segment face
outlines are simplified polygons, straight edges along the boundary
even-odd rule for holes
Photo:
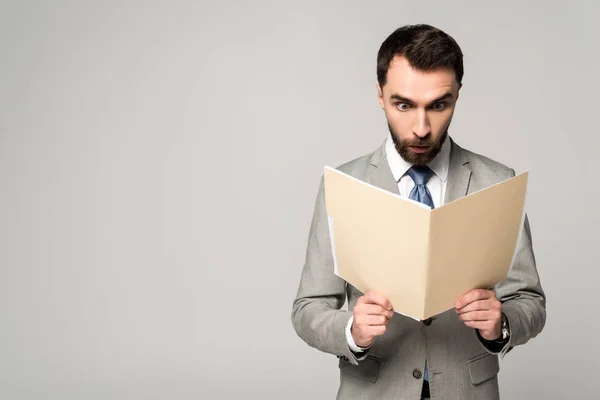
[[[404,160],[412,164],[427,164],[437,156],[445,140],[459,94],[460,86],[456,80],[454,71],[450,69],[439,69],[428,71],[420,71],[413,69],[405,58],[397,56],[393,60],[388,71],[386,84],[382,87],[377,85],[379,102],[385,114],[390,132],[398,152]]]

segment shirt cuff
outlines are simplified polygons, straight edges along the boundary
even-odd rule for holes
[[[366,358],[367,354],[368,349],[369,350],[371,346],[367,347],[361,347],[356,344],[353,339],[351,332],[351,328],[353,321],[353,316],[351,316],[346,326],[345,333],[349,348],[354,354],[358,360],[362,360],[362,359]]]

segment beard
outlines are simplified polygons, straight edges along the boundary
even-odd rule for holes
[[[416,165],[424,165],[430,162],[439,154],[448,135],[448,130],[447,128],[439,138],[435,139],[429,135],[424,138],[416,138],[412,140],[401,140],[388,122],[388,126],[393,142],[398,153],[406,162]],[[418,153],[414,152],[409,148],[412,146],[419,146],[428,147],[427,151],[423,153]]]

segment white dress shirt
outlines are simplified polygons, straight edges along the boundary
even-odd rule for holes
[[[443,204],[446,190],[449,167],[451,145],[449,136],[447,137],[439,154],[431,162],[427,164],[434,172],[426,184],[430,192],[434,205],[436,208]],[[408,174],[405,173],[413,166],[404,160],[397,151],[390,135],[385,144],[385,150],[388,163],[394,178],[398,184],[399,193],[401,197],[408,197],[415,184]],[[351,326],[353,321],[353,317],[351,317],[346,327],[345,332],[348,344],[351,350],[356,353],[362,352],[369,348],[362,348],[356,345],[351,334]],[[356,359],[361,360],[365,358],[366,354]]]

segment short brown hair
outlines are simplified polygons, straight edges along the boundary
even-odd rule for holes
[[[461,85],[464,72],[463,65],[463,54],[457,42],[450,36],[441,30],[432,26],[424,24],[402,26],[397,29],[382,43],[377,56],[377,77],[379,85],[383,87],[387,81],[387,72],[394,57],[399,56],[405,57],[413,68],[424,71],[440,68],[449,68],[455,72],[457,82]]]

